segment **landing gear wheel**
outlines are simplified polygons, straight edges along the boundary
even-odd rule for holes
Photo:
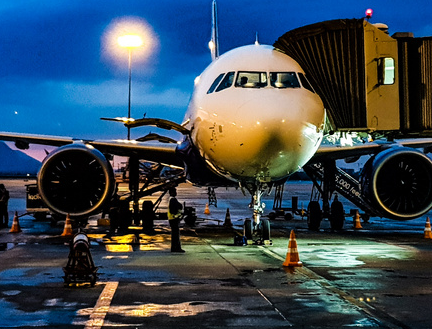
[[[315,231],[319,230],[320,225],[322,218],[322,214],[319,202],[317,201],[311,201],[308,206],[308,208],[307,221],[309,230],[315,230]]]
[[[268,220],[264,219],[261,221],[262,231],[262,239],[265,240],[270,240],[270,221]]]
[[[331,205],[331,213],[329,218],[332,230],[342,230],[343,228],[344,222],[345,216],[344,218],[344,213],[343,204],[339,201],[334,201]]]
[[[244,225],[244,232],[246,239],[251,240],[252,240],[253,229],[252,222],[250,219],[246,219]]]

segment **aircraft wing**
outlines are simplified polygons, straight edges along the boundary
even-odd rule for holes
[[[375,154],[381,151],[390,147],[398,146],[416,148],[426,148],[424,149],[432,148],[432,138],[414,138],[410,139],[400,139],[393,142],[373,142],[361,144],[350,146],[345,146],[322,144],[317,151],[311,161],[318,161],[324,157],[334,159],[340,159],[365,155]]]
[[[91,145],[103,153],[106,153],[123,156],[134,156],[144,160],[160,163],[164,165],[179,167],[183,168],[185,164],[176,156],[176,150],[177,144],[171,143],[156,143],[142,142],[131,140],[82,140],[69,137],[25,134],[5,132],[0,132],[0,140],[15,142],[16,146],[21,149],[28,149],[30,144],[50,145],[58,147],[74,143],[83,143]]]

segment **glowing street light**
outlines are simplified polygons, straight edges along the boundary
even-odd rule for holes
[[[143,45],[143,41],[141,37],[137,35],[125,35],[118,37],[117,41],[119,45],[120,46],[128,49],[128,62],[129,80],[128,103],[128,117],[130,120],[131,116],[131,77],[132,55],[132,50]],[[127,139],[130,140],[130,127],[128,127],[128,134]]]

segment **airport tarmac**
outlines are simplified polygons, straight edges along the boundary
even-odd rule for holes
[[[184,254],[170,253],[170,230],[166,220],[155,221],[155,232],[149,235],[134,227],[110,236],[108,227],[97,226],[97,217],[92,217],[85,230],[91,240],[91,253],[99,274],[96,286],[64,287],[62,268],[67,264],[70,238],[61,237],[63,225],[51,227],[49,221],[36,221],[30,216],[20,217],[21,233],[9,233],[9,229],[0,229],[0,328],[28,328],[35,327],[58,328],[248,328],[336,328],[347,327],[380,328],[430,328],[432,312],[432,240],[423,238],[426,216],[412,221],[399,222],[373,217],[369,223],[362,223],[363,229],[353,230],[353,218],[347,218],[343,232],[331,232],[328,221],[323,222],[320,232],[307,231],[306,219],[297,216],[291,221],[277,219],[272,222],[272,245],[234,246],[234,235],[242,230],[243,221],[252,215],[247,208],[250,199],[235,190],[217,189],[218,207],[210,207],[210,215],[203,215],[208,191],[183,184],[178,188],[178,199],[197,209],[198,221],[195,228],[183,227],[181,232]],[[14,210],[23,215],[25,208],[25,182],[18,180],[2,181],[12,194],[9,206],[11,223]],[[282,266],[287,254],[289,234],[294,229],[302,267],[286,268]],[[288,190],[298,190],[299,206],[303,201],[305,208],[309,199],[310,183],[297,182],[288,184]],[[229,229],[223,225],[228,207],[234,227]],[[273,195],[265,198],[269,209],[273,203]],[[347,212],[350,205],[343,199]],[[166,208],[167,196],[161,206]]]

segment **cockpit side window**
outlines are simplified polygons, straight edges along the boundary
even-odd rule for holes
[[[235,72],[228,72],[225,76],[224,78],[216,90],[216,92],[218,92],[227,88],[231,87],[233,83]]]
[[[306,89],[312,92],[312,93],[316,93],[315,92],[311,85],[303,73],[298,73],[302,86]]]
[[[209,94],[213,92],[215,90],[219,83],[222,79],[224,77],[225,73],[223,73],[219,75],[214,81],[207,92],[207,94]]]
[[[235,85],[236,87],[251,88],[259,88],[266,87],[267,85],[267,76],[266,72],[239,72],[237,76],[236,82]]]
[[[272,87],[279,88],[300,88],[300,84],[297,77],[295,72],[271,72],[270,75],[270,83]]]

